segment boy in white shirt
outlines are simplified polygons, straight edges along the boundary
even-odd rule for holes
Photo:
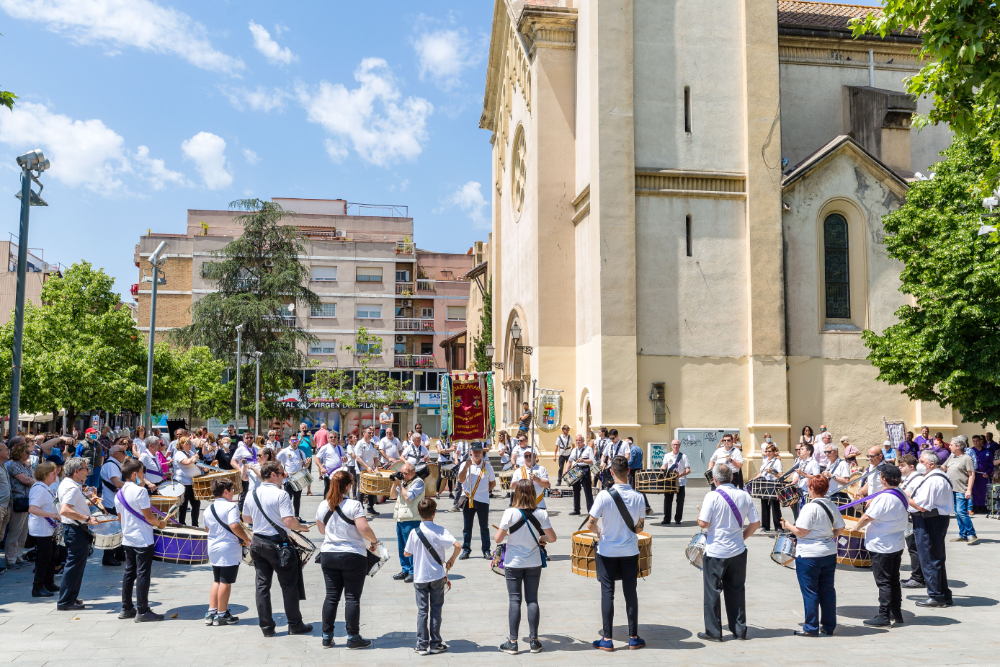
[[[413,558],[413,579],[418,610],[416,652],[420,655],[436,654],[447,651],[449,647],[441,639],[440,629],[445,591],[450,587],[446,574],[454,564],[463,546],[446,529],[434,523],[437,505],[434,499],[424,498],[418,505],[418,513],[423,522],[410,532],[404,551],[404,556]],[[444,558],[447,546],[453,546],[452,556],[445,562]]]

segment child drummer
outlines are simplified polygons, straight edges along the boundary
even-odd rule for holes
[[[449,585],[447,573],[454,564],[463,546],[446,529],[434,523],[437,505],[434,499],[425,498],[418,503],[418,514],[423,521],[410,532],[404,550],[404,556],[413,558],[413,580],[418,611],[417,622],[417,643],[415,649],[419,655],[437,654],[447,651],[449,646],[441,640],[441,625],[444,596]],[[444,558],[448,545],[453,547],[452,555],[446,562]]]

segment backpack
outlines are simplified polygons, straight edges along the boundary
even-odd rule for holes
[[[82,447],[80,456],[86,460],[92,470],[97,467],[98,455],[100,446],[98,442],[85,439],[82,443]]]

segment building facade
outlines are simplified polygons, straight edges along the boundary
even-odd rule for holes
[[[418,249],[413,240],[413,222],[404,207],[356,205],[343,200],[273,199],[290,213],[281,223],[295,226],[302,236],[303,253],[300,259],[309,269],[309,288],[322,299],[320,307],[298,305],[286,317],[319,339],[302,352],[324,368],[357,369],[356,337],[359,326],[383,340],[373,367],[383,369],[412,392],[413,400],[394,407],[395,426],[405,434],[421,416],[435,417],[435,406],[421,405],[421,396],[438,391],[440,374],[447,366],[437,343],[464,328],[465,308],[469,292],[469,282],[456,279],[471,269],[472,257],[462,254],[434,253]],[[167,282],[158,286],[156,332],[158,339],[171,329],[191,323],[191,304],[215,288],[204,276],[205,265],[216,260],[215,253],[243,232],[232,211],[188,210],[186,234],[153,234],[141,237],[134,260],[140,269],[140,281],[132,289],[138,305],[139,330],[148,332],[151,285],[148,258],[161,241],[167,241],[166,263],[161,272]],[[320,401],[305,420],[311,424],[325,423],[350,433],[368,425],[383,406],[350,412]],[[437,421],[424,418],[425,433],[436,434]],[[312,370],[302,369],[303,381],[311,379]]]
[[[0,327],[12,319],[16,303],[18,248],[16,237],[6,241],[0,241],[0,257],[6,257],[7,262],[0,262]],[[25,303],[41,304],[40,293],[45,282],[53,275],[61,275],[61,269],[58,265],[49,263],[44,260],[44,252],[40,249],[28,249],[27,257],[25,291]]]
[[[493,337],[502,370],[497,412],[510,427],[535,386],[563,391],[563,421],[582,433],[603,424],[643,444],[668,442],[684,430],[738,430],[752,459],[767,432],[788,456],[804,425],[826,424],[836,437],[847,435],[861,449],[885,440],[883,418],[952,435],[973,430],[950,408],[910,401],[896,388],[877,381],[860,336],[864,328],[880,331],[895,321],[901,264],[886,257],[881,217],[900,205],[915,171],[926,172],[951,140],[946,126],[910,130],[913,112],[927,112],[929,101],[905,95],[903,81],[921,68],[912,53],[920,38],[909,34],[853,40],[847,22],[872,8],[785,0],[526,0],[496,0],[481,127],[489,131],[493,150],[492,227],[489,267],[493,280]],[[689,457],[702,471],[712,451],[691,438]],[[541,435],[543,450],[552,446],[556,433]]]

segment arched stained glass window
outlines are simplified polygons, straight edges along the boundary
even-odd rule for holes
[[[842,215],[834,213],[828,216],[824,223],[824,249],[826,318],[847,319],[851,318],[850,295],[848,226],[846,219]]]

